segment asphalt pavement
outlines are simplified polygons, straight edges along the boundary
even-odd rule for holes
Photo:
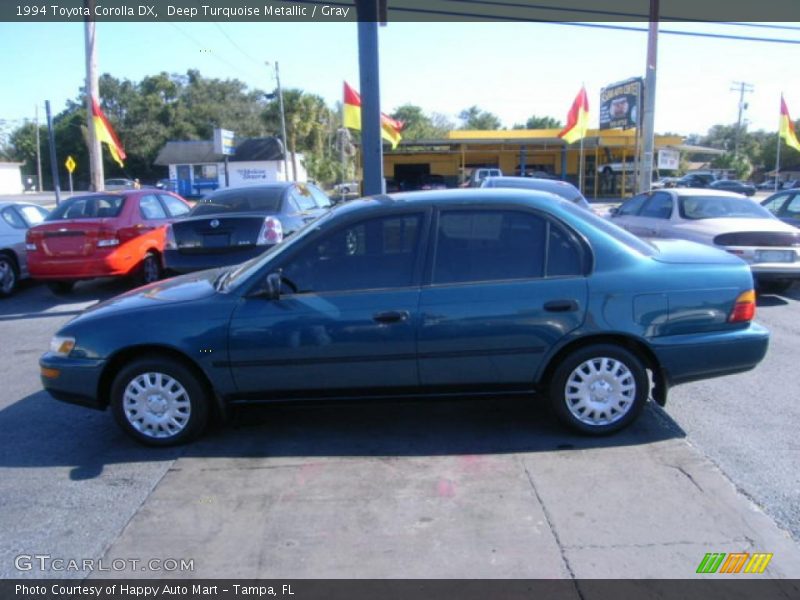
[[[691,577],[706,552],[773,552],[765,578],[800,578],[796,423],[798,415],[792,360],[799,353],[800,290],[759,299],[759,320],[773,330],[772,346],[764,363],[752,372],[674,388],[665,412],[651,404],[636,424],[618,435],[597,439],[575,436],[561,429],[539,403],[515,400],[345,404],[247,409],[197,443],[180,449],[162,450],[141,448],[118,430],[110,415],[55,402],[39,389],[37,359],[58,327],[86,306],[125,290],[126,283],[103,281],[79,283],[73,296],[58,300],[41,285],[26,284],[17,295],[0,303],[0,542],[0,577],[87,576],[87,572],[18,571],[14,561],[21,553],[80,559],[191,559],[193,571],[156,572],[158,577],[577,577]],[[152,577],[154,573],[125,570],[111,575]]]

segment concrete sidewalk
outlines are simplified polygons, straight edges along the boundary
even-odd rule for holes
[[[748,499],[739,494],[719,470],[686,442],[679,428],[659,409],[651,406],[631,429],[615,437],[598,440],[568,436],[539,411],[502,401],[491,406],[456,402],[431,407],[423,405],[352,408],[269,409],[266,422],[239,429],[229,427],[190,448],[185,456],[178,459],[105,555],[105,559],[164,557],[194,559],[194,573],[165,573],[157,576],[219,578],[692,578],[706,552],[769,552],[775,554],[764,574],[731,577],[800,578],[800,548]],[[142,573],[118,572],[113,576],[148,576]]]

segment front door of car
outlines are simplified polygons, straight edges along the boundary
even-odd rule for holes
[[[652,192],[644,204],[639,213],[636,226],[630,229],[631,232],[641,237],[670,237],[670,224],[674,209],[674,202],[671,194],[667,192]]]
[[[416,331],[419,303],[420,249],[428,216],[422,211],[398,215],[367,218],[307,237],[298,249],[292,249],[268,271],[280,269],[283,291],[279,300],[253,296],[245,298],[234,312],[230,326],[229,351],[231,369],[240,394],[255,396],[305,392],[328,395],[347,394],[352,390],[417,389],[419,381],[416,357]]]
[[[423,386],[449,388],[493,385],[530,387],[540,364],[548,350],[583,321],[587,309],[588,289],[585,275],[589,252],[568,229],[540,214],[516,209],[487,209],[483,210],[446,210],[441,212],[434,232],[435,248],[427,270],[430,284],[423,287],[420,305],[420,327],[418,337],[420,380]]]

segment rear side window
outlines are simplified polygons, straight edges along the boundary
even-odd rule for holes
[[[48,211],[38,206],[26,205],[17,207],[21,215],[29,227],[36,225],[44,221],[48,214]]]
[[[107,218],[113,218],[119,216],[125,201],[125,197],[116,195],[102,196],[93,196],[75,197],[63,202],[47,216],[46,221],[54,221],[76,219]]]
[[[172,196],[163,194],[158,196],[165,206],[168,212],[171,217],[177,217],[185,215],[190,211],[190,207],[178,199]]]
[[[290,198],[301,211],[313,210],[317,208],[317,204],[310,190],[307,186],[297,186],[290,191]]]
[[[327,195],[318,188],[312,185],[308,185],[307,188],[311,193],[313,197],[318,208],[330,208],[331,202]]]
[[[140,198],[139,203],[140,213],[143,219],[148,220],[153,220],[166,219],[167,217],[163,207],[158,200],[155,195],[147,195]]]
[[[761,205],[774,214],[778,214],[780,210],[790,194],[785,193],[783,194],[779,194],[774,197],[767,202]]]
[[[544,277],[547,221],[531,212],[479,210],[475,211],[446,211],[441,213],[437,234],[432,279],[433,284],[443,284],[499,280],[539,278]]]

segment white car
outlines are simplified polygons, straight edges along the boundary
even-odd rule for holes
[[[784,291],[795,281],[800,280],[800,232],[795,228],[779,220],[762,206],[740,195],[716,190],[675,188],[667,190],[659,190],[635,196],[610,213],[609,218],[616,224],[641,237],[685,239],[717,247],[737,256],[748,263],[760,289],[777,292]]]
[[[9,296],[14,292],[20,279],[28,277],[25,242],[25,238],[28,228],[42,222],[49,212],[45,209],[35,204],[20,202],[0,202],[0,297]]]

